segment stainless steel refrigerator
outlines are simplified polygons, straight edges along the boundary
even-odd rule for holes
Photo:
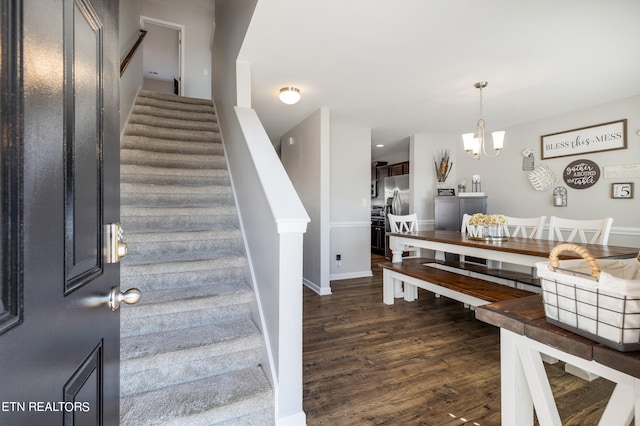
[[[397,215],[405,215],[409,214],[409,174],[384,178],[385,216],[385,231],[390,232],[390,226],[387,215],[390,213]],[[388,242],[388,237],[385,237],[385,257],[390,260],[392,256]]]

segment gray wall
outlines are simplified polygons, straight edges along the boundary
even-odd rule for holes
[[[572,189],[565,184],[562,178],[563,169],[574,160],[589,159],[598,164],[603,175],[606,166],[640,164],[640,138],[636,133],[640,127],[640,95],[617,101],[504,129],[506,133],[504,151],[497,157],[472,160],[464,152],[460,135],[438,135],[422,134],[414,136],[415,150],[411,155],[412,166],[419,170],[419,178],[413,191],[419,216],[423,220],[433,220],[432,198],[435,193],[435,173],[429,144],[447,144],[454,154],[454,168],[447,182],[449,187],[456,187],[461,180],[466,180],[469,190],[472,174],[480,174],[482,182],[482,189],[488,196],[488,212],[520,217],[551,215],[577,219],[615,218],[609,244],[640,247],[640,209],[640,178],[606,179],[602,176],[594,186],[586,189]],[[540,136],[608,122],[621,119],[628,119],[627,149],[541,160]],[[528,172],[522,170],[522,150],[532,147],[535,151],[535,167],[545,164],[551,167],[559,180],[554,186],[565,186],[568,190],[568,207],[556,207],[552,205],[552,188],[544,191],[536,191],[528,179]],[[611,182],[634,182],[637,193],[633,199],[618,200],[610,198]],[[488,129],[493,130],[491,122],[487,120]]]
[[[330,113],[328,109],[322,108],[289,131],[281,138],[281,161],[302,201],[305,208],[311,220],[304,238],[303,276],[305,284],[320,294],[331,294],[330,285],[328,260],[329,246],[329,171]]]
[[[189,2],[188,8],[181,2],[167,2],[147,0],[138,0],[140,7],[140,15],[184,26],[185,30],[183,37],[183,55],[185,55],[185,67],[182,71],[183,85],[183,96],[207,99],[211,99],[212,94],[211,83],[211,53],[210,48],[214,24],[214,11],[213,4],[209,5],[198,2]]]

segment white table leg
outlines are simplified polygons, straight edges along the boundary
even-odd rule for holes
[[[516,426],[533,425],[533,407],[531,395],[528,388],[522,364],[517,347],[517,340],[520,336],[501,327],[501,339],[500,343],[501,361],[501,414],[503,426]]]
[[[630,425],[634,417],[634,409],[635,397],[636,395],[633,388],[622,383],[618,383],[615,387],[598,425],[606,426],[611,425]],[[639,382],[636,378],[635,383]]]
[[[522,337],[518,346],[518,350],[526,379],[536,412],[541,425],[552,425],[563,426],[556,406],[555,401],[542,360],[538,351],[533,349],[526,344],[526,338]]]

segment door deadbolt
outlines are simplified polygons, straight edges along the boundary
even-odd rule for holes
[[[123,235],[124,234],[122,224],[119,222],[105,225],[104,245],[105,259],[105,263],[118,263],[120,259],[127,255],[128,244],[124,242]]]

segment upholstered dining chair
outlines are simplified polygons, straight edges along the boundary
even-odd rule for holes
[[[550,216],[548,239],[569,242],[576,242],[606,245],[610,234],[613,218],[609,217],[601,219],[591,220],[578,220],[562,218],[555,216]]]
[[[505,236],[520,237],[526,238],[541,239],[543,235],[544,224],[547,216],[545,216],[526,218],[522,218],[507,216],[505,216],[506,222],[503,227]]]

